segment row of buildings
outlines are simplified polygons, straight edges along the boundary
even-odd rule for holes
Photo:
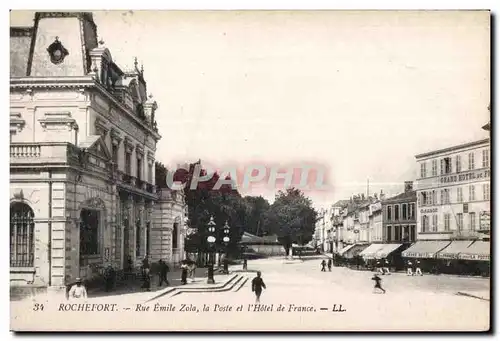
[[[62,289],[78,277],[90,280],[101,272],[103,267],[112,265],[116,270],[136,266],[147,254],[153,262],[161,258],[171,263],[177,263],[184,257],[185,211],[184,194],[155,186],[155,168],[157,144],[161,137],[155,118],[158,103],[147,92],[144,70],[135,60],[133,68],[126,70],[117,65],[102,40],[98,42],[97,29],[91,13],[75,12],[37,12],[32,27],[10,27],[10,278],[11,288],[21,287],[35,289]]]
[[[405,182],[403,192],[387,199],[384,194],[370,196],[356,195],[347,200],[340,200],[327,209],[321,211],[316,225],[315,238],[318,247],[324,252],[336,253],[346,258],[352,258],[358,255],[367,260],[390,258],[397,265],[402,265],[404,259],[417,258],[421,259],[428,269],[454,268],[449,271],[466,271],[466,267],[479,269],[488,267],[490,256],[490,167],[490,138],[416,155],[418,174],[416,180]],[[482,128],[490,131],[489,123]]]

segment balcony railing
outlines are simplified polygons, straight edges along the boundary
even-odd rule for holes
[[[15,145],[11,145],[10,148],[10,157],[13,158],[37,158],[41,156],[41,146],[38,144],[17,144]]]
[[[48,163],[66,163],[71,159],[78,158],[77,148],[66,142],[47,142],[43,143],[10,143],[10,164],[25,164]]]

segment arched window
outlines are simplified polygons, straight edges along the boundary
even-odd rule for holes
[[[34,264],[34,212],[27,204],[21,203],[13,203],[10,208],[10,267],[32,267]]]
[[[80,217],[80,256],[90,256],[99,254],[99,229],[100,211],[93,209],[87,209],[85,208],[81,210]]]

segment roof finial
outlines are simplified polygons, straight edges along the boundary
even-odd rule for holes
[[[59,41],[59,37],[57,35],[55,38],[56,41]]]
[[[138,64],[137,57],[134,57],[134,64],[136,68]]]
[[[144,73],[144,67],[142,61],[141,63],[141,71],[140,69],[141,73]]]

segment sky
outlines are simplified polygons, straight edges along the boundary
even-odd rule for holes
[[[358,12],[320,11],[314,12],[260,11],[102,11],[93,13],[99,36],[104,40],[115,62],[124,69],[132,67],[135,56],[144,67],[148,90],[158,103],[157,120],[161,136],[156,155],[157,160],[169,165],[199,160],[212,164],[241,166],[258,163],[266,165],[300,165],[310,161],[326,168],[330,190],[306,192],[319,208],[358,193],[366,193],[369,179],[370,193],[383,191],[390,196],[402,192],[404,181],[416,179],[416,154],[489,137],[481,127],[489,121],[490,85],[490,38],[489,13],[476,11],[466,12]],[[11,12],[11,26],[31,25],[35,12]],[[273,198],[276,190],[260,188],[257,192],[242,193]]]

